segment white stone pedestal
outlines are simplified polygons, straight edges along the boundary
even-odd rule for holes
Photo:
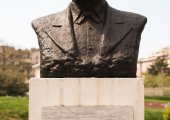
[[[29,120],[87,120],[144,120],[144,90],[143,79],[133,78],[54,78],[50,79],[40,78],[34,78],[30,80],[30,89],[29,93],[30,97],[29,110]]]

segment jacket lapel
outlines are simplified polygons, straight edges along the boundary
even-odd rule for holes
[[[46,33],[51,40],[55,45],[57,47],[65,54],[70,50],[73,48],[72,39],[70,31],[70,28],[71,30],[68,18],[68,13],[69,15],[68,11],[69,12],[67,8],[64,12],[58,15],[57,13],[56,15],[55,19],[56,18],[52,23],[52,25],[48,28],[50,29],[46,30]]]
[[[132,29],[132,28],[125,23],[124,23],[122,15],[116,10],[112,8],[109,5],[107,8],[107,12],[104,30],[103,32],[103,36],[102,40],[103,45],[101,46],[103,46],[101,50],[101,54],[102,56],[105,55],[109,54],[123,39],[127,36]]]

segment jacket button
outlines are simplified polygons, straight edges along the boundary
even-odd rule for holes
[[[92,51],[92,47],[88,47],[88,50],[91,51]]]
[[[88,29],[92,31],[94,29],[92,27],[88,27],[90,28]]]

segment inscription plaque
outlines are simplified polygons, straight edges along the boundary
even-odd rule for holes
[[[52,106],[54,107],[43,107],[42,110],[42,120],[134,120],[134,108],[131,106],[104,106],[96,107],[98,106],[88,107],[56,107]]]

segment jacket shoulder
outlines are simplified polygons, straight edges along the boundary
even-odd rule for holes
[[[57,13],[56,13],[41,17],[36,19],[31,22],[31,24],[36,33],[37,33],[45,28],[49,27],[53,22],[54,21],[57,19],[60,19],[63,14],[64,14],[65,10]]]
[[[118,15],[120,15],[124,23],[128,25],[129,26],[133,27],[134,28],[138,28],[145,25],[147,22],[147,18],[144,16],[136,13],[123,11],[112,8],[111,8],[114,14],[115,11]]]
[[[138,28],[144,26],[147,22],[147,18],[145,16],[138,14],[130,12],[120,11],[120,12],[123,17],[124,22],[128,24],[129,26]]]

